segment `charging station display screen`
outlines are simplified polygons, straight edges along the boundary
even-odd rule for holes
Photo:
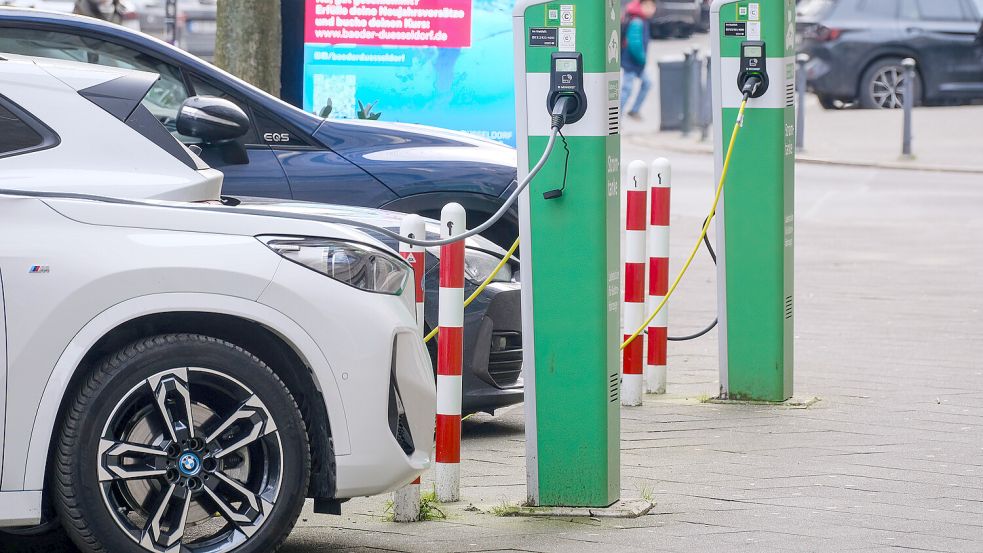
[[[556,71],[561,72],[575,72],[578,70],[577,63],[577,59],[557,59],[555,65]]]
[[[515,146],[514,72],[512,26],[513,0],[305,0],[304,35],[303,109],[333,119],[377,119],[384,122],[416,123],[461,131]]]
[[[761,57],[763,53],[763,49],[759,46],[748,46],[744,48],[744,57],[750,58],[754,58]]]

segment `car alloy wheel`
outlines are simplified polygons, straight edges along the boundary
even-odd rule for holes
[[[158,373],[132,389],[117,404],[100,437],[98,466],[102,499],[120,527],[147,551],[168,551],[190,541],[197,545],[188,549],[210,553],[231,550],[254,534],[265,522],[279,492],[283,469],[281,444],[276,426],[264,403],[243,384],[226,375],[202,368],[180,368]]]
[[[53,468],[54,504],[68,535],[85,553],[268,553],[276,550],[290,532],[303,505],[310,476],[310,453],[304,421],[290,392],[264,362],[233,344],[201,335],[172,334],[146,338],[108,356],[89,375],[66,414]]]
[[[881,69],[874,77],[870,84],[869,94],[875,104],[879,107],[887,109],[894,109],[903,107],[904,103],[904,84],[905,77],[902,68],[895,66],[889,66]]]

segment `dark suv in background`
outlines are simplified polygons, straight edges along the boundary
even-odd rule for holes
[[[916,59],[918,79],[915,83],[915,104],[963,103],[983,99],[983,50],[980,8],[975,0],[802,0],[798,5],[797,28],[800,51],[812,57],[807,66],[809,88],[817,94],[823,107],[832,108],[855,103],[864,108],[897,108],[903,105],[903,72],[901,61],[908,57]]]

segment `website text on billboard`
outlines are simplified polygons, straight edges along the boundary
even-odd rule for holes
[[[462,47],[471,47],[471,0],[307,0],[307,13],[305,35],[305,43],[366,45]]]

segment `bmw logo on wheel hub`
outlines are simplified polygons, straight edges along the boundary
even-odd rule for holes
[[[180,471],[186,476],[196,476],[201,470],[201,462],[199,458],[195,453],[187,452],[180,456],[178,463]]]

